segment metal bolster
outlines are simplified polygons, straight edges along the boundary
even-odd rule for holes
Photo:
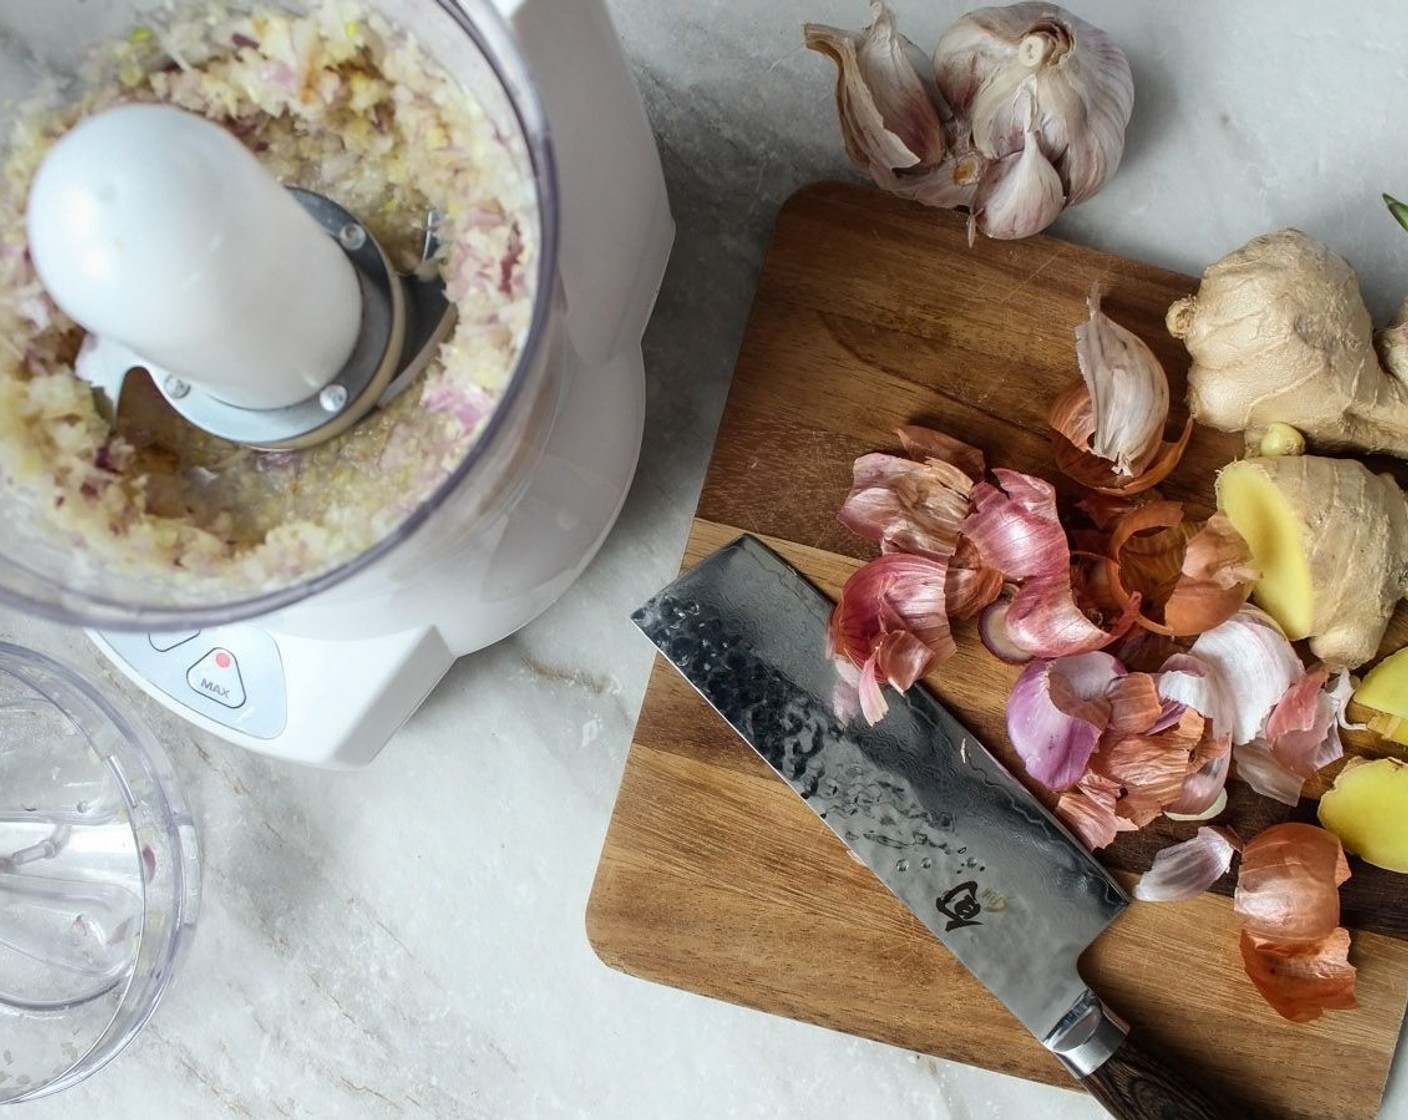
[[[1094,1072],[1110,1058],[1123,1042],[1128,1032],[1128,1024],[1104,1006],[1096,995],[1088,988],[1041,1042],[1076,1078],[1083,1078]]]

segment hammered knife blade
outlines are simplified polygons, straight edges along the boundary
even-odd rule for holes
[[[634,612],[633,620],[672,665],[887,887],[1113,1114],[1127,1120],[1246,1117],[1245,1111],[1222,1108],[1128,1040],[1126,1027],[1079,978],[1078,956],[1129,905],[1125,893],[1078,841],[923,687],[890,698],[890,711],[876,726],[838,717],[833,699],[838,678],[826,646],[832,603],[758,539],[745,535],[702,561]]]

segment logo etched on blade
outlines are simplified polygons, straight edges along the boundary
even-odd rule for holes
[[[977,886],[976,880],[969,880],[955,886],[942,896],[936,900],[936,907],[941,914],[949,919],[944,932],[949,932],[962,927],[982,924],[977,919],[983,908],[976,896]]]

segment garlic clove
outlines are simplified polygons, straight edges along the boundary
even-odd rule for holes
[[[1060,24],[1043,21],[1042,25],[1029,27],[1018,42],[1011,62],[994,71],[973,100],[971,123],[973,142],[980,151],[995,157],[1015,151],[1023,145],[1029,126],[1026,102],[1029,98],[1036,108],[1033,124],[1047,150],[1059,156],[1066,151],[1073,116],[1078,122],[1082,113],[1079,98],[1074,98],[1064,82],[1052,82],[1048,69],[1071,54],[1071,37]]]
[[[1078,365],[1093,404],[1095,428],[1089,449],[1096,456],[1111,461],[1117,474],[1127,477],[1139,476],[1159,454],[1170,403],[1167,377],[1156,356],[1141,339],[1103,314],[1100,307],[1100,293],[1096,285],[1089,298],[1090,319],[1076,329]]]
[[[950,26],[942,35],[934,53],[934,75],[936,84],[945,103],[958,119],[967,120],[972,118],[976,101],[983,90],[999,73],[1010,68],[1016,60],[1018,43],[1029,22],[1016,9],[1036,5],[1015,5],[1010,7],[980,9],[969,13]],[[1009,71],[1016,76],[1011,93],[1026,75],[1024,68]]]
[[[1021,97],[1024,87],[1034,90],[1038,79],[1050,69],[1065,66],[1074,46],[1073,17],[1054,6],[1037,3],[1021,3],[1003,7],[987,8],[968,13],[945,32],[934,53],[935,80],[941,95],[957,116],[969,122],[975,148],[994,159],[1019,149],[1028,123]],[[1047,149],[1058,154],[1065,150],[1066,138],[1062,135]],[[1043,118],[1048,107],[1040,104]]]
[[[1029,124],[1021,149],[999,159],[989,166],[976,192],[969,224],[969,240],[971,245],[975,229],[993,239],[1018,239],[1040,232],[1057,218],[1065,206],[1065,193],[1059,174],[1043,153],[1038,139]],[[1028,97],[1029,110],[1035,108]]]
[[[1094,195],[1117,168],[1123,155],[1125,132],[1133,110],[1133,81],[1127,60],[1118,45],[1099,32],[1084,41],[1080,55],[1072,62],[1069,89],[1084,88],[1084,114],[1079,128],[1067,126],[1068,138],[1065,154],[1056,162],[1067,188],[1068,205],[1074,205]],[[1055,95],[1062,85],[1052,76],[1039,90],[1038,96],[1043,105],[1056,101]],[[1055,112],[1049,117],[1053,124],[1043,126],[1043,137],[1049,141],[1055,136]],[[1073,105],[1068,111],[1068,121],[1077,119]],[[1073,74],[1078,66],[1083,73],[1079,82]]]
[[[936,107],[909,56],[918,50],[896,30],[892,14],[883,0],[872,0],[872,24],[860,33],[817,24],[804,26],[805,46],[831,57],[838,67],[836,97],[846,151],[853,164],[886,189],[898,189],[906,172],[928,172],[943,161],[947,148],[946,135]]]

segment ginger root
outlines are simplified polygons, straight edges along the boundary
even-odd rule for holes
[[[1245,431],[1248,451],[1254,454],[1270,425],[1279,422],[1299,430],[1313,449],[1385,452],[1408,458],[1408,302],[1375,342],[1371,321],[1352,268],[1345,260],[1300,231],[1290,229],[1259,237],[1206,269],[1196,295],[1174,302],[1165,320],[1171,334],[1183,341],[1192,358],[1187,402],[1194,420],[1224,431]]]
[[[1251,597],[1277,621],[1292,640],[1307,638],[1313,654],[1332,665],[1353,669],[1374,657],[1399,600],[1408,596],[1408,499],[1389,475],[1375,475],[1358,461],[1305,456],[1251,458],[1231,463],[1220,472],[1216,485],[1218,506],[1247,541],[1260,576]]]
[[[1375,713],[1368,719],[1368,727],[1392,742],[1408,746],[1408,648],[1404,648],[1389,656],[1370,671],[1354,694],[1354,700]]]
[[[1408,766],[1393,758],[1381,758],[1371,762],[1361,758],[1351,759],[1319,802],[1318,816],[1322,825],[1340,838],[1346,851],[1356,854],[1369,863],[1396,872],[1408,872]]]
[[[1297,429],[1284,423],[1277,421],[1269,424],[1259,443],[1259,455],[1270,457],[1305,454],[1306,449],[1304,437]]]

